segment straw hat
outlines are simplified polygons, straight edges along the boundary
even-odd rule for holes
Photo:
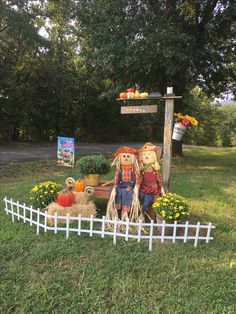
[[[140,153],[148,151],[154,151],[156,153],[157,159],[159,162],[161,157],[162,151],[161,147],[155,145],[150,142],[147,143],[146,143],[137,151]]]
[[[119,156],[122,153],[128,153],[136,155],[138,155],[138,150],[132,147],[123,146],[123,147],[118,148],[114,154],[115,157]]]

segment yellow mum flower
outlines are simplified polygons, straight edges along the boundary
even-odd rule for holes
[[[162,217],[165,217],[166,215],[165,211],[163,209],[161,212]]]
[[[181,215],[179,213],[176,213],[175,218],[177,218]]]

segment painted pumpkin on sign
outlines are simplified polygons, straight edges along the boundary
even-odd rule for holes
[[[83,192],[86,186],[85,182],[83,181],[85,180],[81,180],[79,179],[75,181],[74,186],[74,191],[77,192]]]
[[[70,207],[74,203],[75,197],[73,193],[71,192],[59,192],[57,196],[57,203],[61,206],[66,207]]]

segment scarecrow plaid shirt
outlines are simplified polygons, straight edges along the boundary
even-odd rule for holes
[[[140,179],[139,175],[136,170],[132,168],[122,167],[121,166],[121,171],[116,170],[114,181],[114,185],[118,186],[119,181],[126,182],[130,182],[134,181],[136,185],[137,184],[140,184]]]

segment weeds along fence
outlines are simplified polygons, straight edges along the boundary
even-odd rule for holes
[[[73,217],[68,214],[65,216],[53,215],[49,215],[47,211],[43,212],[38,209],[36,210],[31,207],[33,206],[28,207],[24,204],[21,204],[5,197],[3,200],[5,204],[5,211],[7,215],[11,215],[12,222],[23,220],[24,223],[28,222],[31,226],[36,224],[37,235],[41,230],[45,232],[50,231],[54,231],[55,235],[59,231],[64,231],[68,240],[70,233],[75,233],[79,236],[84,233],[87,233],[91,237],[95,235],[101,235],[102,238],[109,236],[113,238],[113,244],[115,245],[118,237],[122,237],[127,241],[130,239],[137,239],[138,242],[145,240],[148,244],[149,249],[151,252],[153,245],[153,240],[158,240],[162,243],[166,240],[172,241],[173,243],[177,240],[181,240],[185,243],[191,239],[194,243],[194,247],[197,247],[200,240],[204,240],[207,243],[214,238],[211,235],[211,230],[215,227],[210,223],[207,225],[201,225],[199,221],[197,224],[190,224],[188,221],[184,224],[177,223],[177,221],[171,224],[164,221],[160,223],[156,223],[152,220],[148,223],[139,220],[138,222],[122,221],[118,219],[114,220],[110,220],[103,216],[102,218],[90,217],[83,217],[80,215]],[[61,223],[62,220],[64,224]]]

